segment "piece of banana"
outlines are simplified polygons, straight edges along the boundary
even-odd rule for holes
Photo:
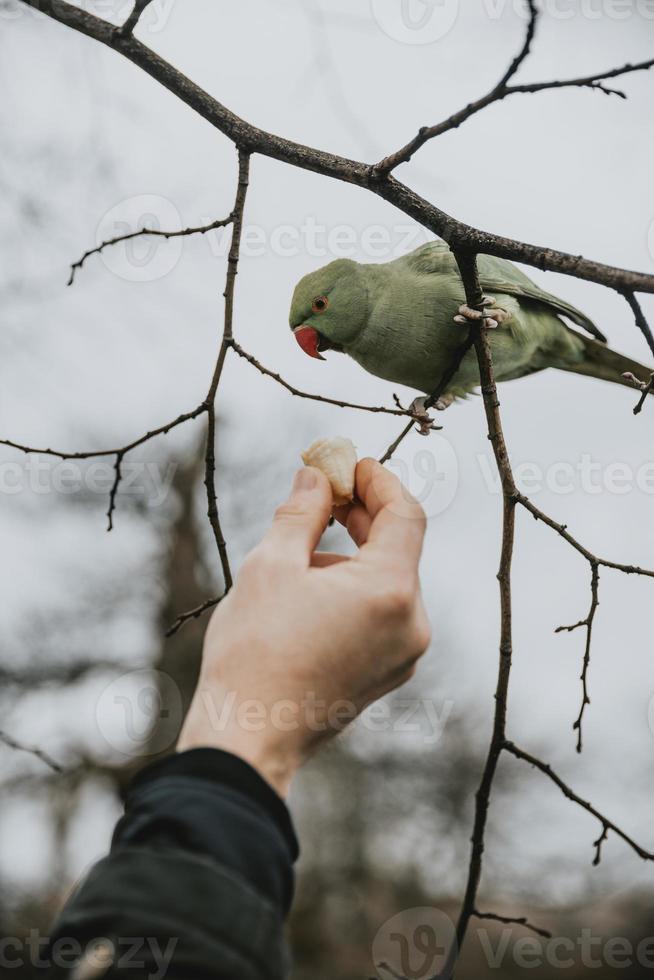
[[[357,462],[356,450],[351,440],[344,437],[318,439],[300,456],[306,466],[313,466],[321,470],[329,481],[332,489],[334,505],[339,506],[352,502],[354,495],[355,470]]]

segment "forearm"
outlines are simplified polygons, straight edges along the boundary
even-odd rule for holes
[[[96,941],[103,937],[110,940],[112,965],[103,976],[176,980],[234,978],[257,980],[285,977],[287,960],[283,937],[283,921],[291,902],[297,845],[288,812],[280,798],[248,764],[233,756],[211,749],[199,749],[174,756],[146,769],[134,782],[128,795],[125,815],[116,827],[110,855],[93,868],[63,912],[55,928],[51,956],[67,940],[88,952],[86,965],[94,967]]]

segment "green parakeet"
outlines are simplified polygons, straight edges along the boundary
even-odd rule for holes
[[[466,298],[453,254],[444,242],[435,241],[389,263],[363,264],[341,258],[302,278],[294,290],[289,323],[301,348],[312,357],[321,357],[321,350],[343,351],[374,375],[431,394],[465,337],[465,328],[452,321]],[[604,337],[590,319],[566,302],[544,291],[509,261],[480,254],[478,265],[483,292],[493,294],[495,310],[490,313],[498,322],[498,328],[488,332],[497,381],[511,380],[551,367],[627,385],[621,374],[629,372],[646,381],[651,370],[607,347]],[[437,407],[442,408],[480,384],[475,351],[470,349]],[[570,320],[599,339],[585,336],[568,326],[560,317]]]

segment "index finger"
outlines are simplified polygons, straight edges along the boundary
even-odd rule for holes
[[[426,518],[422,507],[395,476],[373,459],[365,458],[356,465],[356,492],[370,517],[371,522],[364,548],[367,554],[374,553],[376,558],[386,558],[394,564],[401,564],[414,571],[419,561],[426,527]]]

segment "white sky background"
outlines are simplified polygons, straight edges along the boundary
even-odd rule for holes
[[[69,263],[95,242],[96,228],[115,234],[114,219],[158,213],[162,227],[203,223],[230,212],[235,182],[235,152],[228,141],[141,71],[88,39],[23,10],[0,19],[2,105],[0,292],[2,307],[0,411],[2,435],[32,444],[79,449],[121,444],[197,405],[207,389],[221,323],[225,241],[203,238],[158,244],[142,282],[122,247],[90,260],[71,290],[65,287]],[[524,20],[518,3],[444,4],[435,16],[457,15],[445,36],[427,45],[402,43],[383,32],[367,0],[337,3],[154,1],[137,34],[235,112],[268,130],[356,159],[376,160],[486,90],[498,79],[522,42]],[[481,228],[627,267],[654,272],[651,183],[653,75],[639,74],[618,81],[629,101],[580,90],[516,96],[426,147],[397,175],[444,210]],[[581,793],[651,848],[653,736],[647,717],[652,695],[651,582],[603,571],[590,676],[592,703],[585,716],[585,754],[576,756],[571,725],[579,706],[583,634],[553,635],[553,627],[587,615],[589,569],[554,533],[519,513],[514,576],[515,655],[508,734],[526,748],[540,750]],[[500,496],[488,488],[492,467],[480,400],[474,398],[447,411],[439,436],[408,438],[398,456],[413,493],[425,494],[424,466],[435,465],[439,479],[424,501],[430,517],[422,574],[435,640],[416,690],[453,703],[482,742],[490,728],[497,659]],[[358,189],[255,156],[245,226],[263,230],[267,245],[241,259],[234,331],[243,346],[300,388],[372,404],[391,404],[393,389],[409,401],[414,394],[374,378],[340,355],[314,364],[293,343],[286,324],[290,297],[297,278],[334,257],[332,249],[308,255],[306,234],[271,245],[282,226],[349,226],[356,241],[351,256],[365,262],[391,258],[425,241],[425,233],[383,201]],[[652,410],[633,418],[633,393],[569,375],[549,371],[500,389],[506,433],[514,464],[601,463],[592,493],[577,476],[569,494],[527,487],[535,501],[597,553],[621,561],[654,566]],[[27,617],[64,605],[89,582],[135,565],[153,544],[118,502],[115,532],[107,536],[99,511],[57,507],[51,496],[27,492],[5,496],[0,511],[0,575],[6,634]],[[327,433],[351,435],[361,454],[379,455],[398,430],[398,421],[298,401],[233,356],[224,375],[219,401],[224,422],[217,453],[227,470],[261,461],[272,473],[257,508],[260,522],[238,527],[239,499],[249,488],[222,481],[222,514],[237,563],[263,527],[308,441]],[[648,885],[643,863],[612,837],[601,868],[588,872],[598,825],[523,767],[523,792],[487,852],[487,878],[510,899],[549,869],[548,896],[567,902],[587,888],[632,890]],[[653,5],[589,2],[578,5],[549,3],[520,82],[578,75],[652,56]],[[535,280],[583,308],[608,335],[613,346],[647,362],[649,355],[624,302],[614,293],[589,283],[528,269]],[[361,245],[372,225],[387,229],[392,246],[375,260]],[[628,493],[611,492],[610,463],[626,463],[634,475]],[[142,629],[115,627],[122,653],[143,645]],[[13,730],[37,739],[43,722],[13,716]],[[96,12],[116,19],[128,4],[100,3]],[[649,463],[649,487],[634,478]],[[168,439],[172,448],[188,439],[181,431]],[[643,306],[654,320],[654,301],[642,296]]]

